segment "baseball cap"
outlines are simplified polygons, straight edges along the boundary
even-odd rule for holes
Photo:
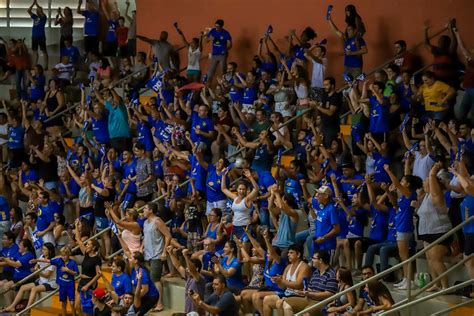
[[[102,299],[106,294],[105,290],[102,288],[96,288],[93,292],[93,296],[97,298],[98,299]]]
[[[319,193],[323,194],[327,194],[329,196],[333,195],[331,194],[333,193],[331,188],[327,186],[323,185],[325,186],[321,186],[319,189],[315,190]]]

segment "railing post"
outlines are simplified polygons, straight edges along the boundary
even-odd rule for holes
[[[409,262],[408,264],[407,275],[407,284],[408,282],[407,291],[407,299],[408,303],[411,302],[412,298],[411,296],[412,276],[412,270],[413,262]],[[408,316],[411,316],[411,308],[409,305],[408,310]]]

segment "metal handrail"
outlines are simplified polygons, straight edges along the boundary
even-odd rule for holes
[[[474,284],[474,280],[468,280],[453,286],[434,293],[418,299],[407,303],[379,314],[377,314],[381,316],[384,315],[388,315],[399,311],[403,309],[431,299],[441,295],[452,293],[452,292],[469,285]]]
[[[304,115],[305,114],[314,110],[314,108],[310,108],[303,110],[301,113],[289,119],[277,128],[279,129],[286,126]],[[225,158],[227,159],[231,158],[237,155],[247,148],[248,147],[243,146]],[[266,129],[269,130],[270,130],[272,126],[271,125]]]
[[[413,294],[412,293],[411,298],[414,298],[425,292],[428,288],[435,284],[438,281],[450,273],[464,264],[468,261],[473,259],[474,258],[474,254],[469,255],[465,257],[454,265],[432,280],[421,289]],[[394,304],[392,307],[396,307],[401,305],[408,301],[408,297]]]
[[[38,270],[20,280],[11,287],[10,290],[18,286],[23,284],[30,279],[36,276],[46,269],[51,266],[51,264],[47,264]],[[89,238],[85,241],[83,242],[84,244],[91,240],[95,239],[104,233],[110,230],[110,227],[107,227],[107,228],[97,233]],[[72,251],[72,252],[77,250],[80,249],[79,245],[70,250]],[[9,290],[3,293],[3,294],[9,291]]]
[[[138,70],[113,83],[112,82],[112,87],[115,87],[121,84],[125,81],[131,78],[137,74],[146,70],[148,71],[151,66],[147,65],[145,69]],[[61,111],[57,113],[45,120],[45,124],[46,123],[54,119],[75,108],[81,104],[82,103],[78,103]],[[107,87],[102,89],[98,92],[100,93],[108,89],[110,87]]]
[[[468,305],[472,303],[474,303],[474,299],[471,299],[466,301],[458,304],[442,310],[431,314],[431,316],[436,316],[441,315],[445,313],[449,312],[458,308]]]
[[[53,291],[44,296],[40,299],[37,301],[36,301],[28,307],[21,311],[15,314],[15,316],[19,316],[29,311],[36,306],[50,298],[59,292],[59,287]],[[81,277],[79,276],[78,275],[75,279],[76,282]]]
[[[424,248],[420,251],[411,257],[384,271],[379,273],[348,288],[335,294],[332,296],[304,309],[304,310],[294,315],[301,316],[305,313],[309,312],[317,308],[321,308],[331,302],[343,295],[353,291],[368,283],[372,281],[376,281],[388,274],[401,268],[406,265],[410,266],[409,264],[414,261],[419,257],[438,244],[443,241],[462,228],[471,221],[474,220],[474,216],[471,216],[461,223]],[[408,290],[412,287],[408,286]]]

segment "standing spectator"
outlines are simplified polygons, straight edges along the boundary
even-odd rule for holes
[[[48,55],[46,47],[46,43],[45,26],[47,21],[47,17],[43,10],[43,8],[38,4],[37,0],[33,0],[32,4],[27,11],[33,20],[32,37],[33,63],[34,64],[38,64],[38,58],[39,60],[38,51],[38,46],[44,55],[45,61],[44,67],[47,71],[49,62]],[[34,5],[36,8],[36,14],[32,13]]]
[[[462,85],[464,89],[464,95],[461,104],[455,108],[455,114],[457,119],[460,120],[467,118],[471,120],[471,125],[474,125],[474,53],[466,48],[464,42],[461,37],[456,27],[453,27],[453,31],[459,43],[460,48],[462,53],[466,60],[466,68]]]
[[[164,71],[174,68],[175,65],[171,65],[171,56],[174,51],[173,47],[168,41],[168,33],[165,31],[161,31],[159,40],[148,38],[144,36],[138,35],[136,37],[141,40],[151,45],[153,52],[154,56],[159,64]]]
[[[45,91],[45,87],[46,79],[44,75],[43,67],[39,64],[35,66],[31,70],[30,74],[29,79],[30,94],[29,94],[31,102],[37,102],[38,100],[42,100],[44,99]]]
[[[119,17],[118,20],[118,24],[116,32],[117,39],[119,52],[118,53],[119,57],[124,58],[129,57],[130,55],[128,48],[127,41],[128,34],[129,32],[129,28],[125,26],[125,18],[123,17]]]
[[[86,0],[86,10],[82,10],[81,8],[83,0],[78,1],[77,13],[85,17],[84,26],[84,46],[86,54],[91,53],[99,53],[99,42],[100,20],[100,12],[98,8],[93,0]]]
[[[68,38],[67,38],[61,43],[63,43],[63,47],[61,47],[60,54],[61,59],[64,56],[69,56],[70,60],[69,60],[72,64],[76,65],[80,60],[81,55],[80,54],[79,49],[75,46],[72,45],[72,40]]]
[[[131,278],[132,284],[134,288],[141,287],[142,289],[138,294],[141,299],[141,304],[140,308],[139,315],[145,315],[152,309],[155,304],[160,304],[159,299],[160,297],[162,301],[162,296],[163,292],[158,292],[158,291],[153,281],[153,276],[149,275],[157,272],[153,269],[157,267],[153,265],[151,267],[151,272],[144,266],[145,262],[144,257],[142,253],[137,252],[130,258],[131,270],[132,268]],[[161,304],[161,311],[163,308]],[[167,251],[164,248],[163,251]]]
[[[212,40],[212,48],[211,59],[207,75],[209,79],[210,83],[213,77],[218,63],[220,64],[221,73],[224,74],[226,69],[227,62],[228,52],[232,47],[232,38],[229,32],[223,28],[224,24],[224,20],[218,19],[215,23],[215,27],[206,29],[206,33],[208,41]]]
[[[132,15],[130,16],[129,17],[130,1],[126,0],[126,7],[125,16],[128,21],[130,25],[128,29],[127,44],[128,48],[128,52],[130,56],[135,56],[136,54],[136,10],[132,11]]]
[[[187,76],[188,80],[196,82],[200,79],[201,75],[200,64],[200,60],[202,52],[202,40],[204,35],[205,34],[201,33],[199,38],[193,38],[191,42],[187,41],[184,34],[181,29],[177,28],[178,32],[184,45],[188,48],[188,55]]]
[[[201,298],[200,294],[194,291],[189,293],[193,301],[195,306],[198,306],[203,309],[206,313],[217,314],[220,316],[239,316],[239,311],[238,306],[232,293],[227,289],[226,283],[226,279],[223,275],[219,275],[214,277],[212,284],[214,291],[212,295],[204,301]]]
[[[367,47],[365,42],[358,32],[357,26],[353,24],[348,24],[344,33],[338,29],[330,17],[329,21],[332,28],[335,32],[337,36],[341,38],[343,44],[344,54],[344,69],[345,73],[349,74],[354,79],[358,77],[362,72],[363,60],[362,56],[368,52]]]
[[[42,238],[43,242],[45,243],[47,242],[54,243],[54,236],[53,232],[54,226],[54,207],[50,199],[48,192],[44,191],[38,194],[38,208],[37,227],[38,233],[37,231],[37,236]]]
[[[0,253],[0,258],[7,258],[12,259],[16,258],[19,252],[19,247],[15,240],[15,236],[13,232],[5,232],[2,236],[2,249]],[[13,279],[13,274],[14,268],[7,265],[5,260],[0,261],[0,265],[3,269],[0,279],[0,288],[4,286],[5,284]]]
[[[14,168],[18,168],[25,159],[24,142],[25,128],[22,126],[20,118],[15,116],[12,118],[6,106],[4,99],[2,102],[3,110],[4,108],[8,119],[8,144],[7,142],[9,163],[10,167]]]
[[[415,57],[411,52],[407,51],[407,45],[405,41],[403,40],[397,40],[394,44],[396,58],[394,60],[394,64],[398,66],[400,68],[400,72],[402,73],[404,72],[413,73],[415,69]]]
[[[119,14],[118,3],[114,1],[114,8],[112,9],[108,8],[108,1],[101,1],[102,10],[107,20],[108,27],[106,35],[105,42],[103,42],[103,46],[102,51],[103,55],[107,57],[116,57],[117,53],[118,44],[117,35],[117,31]]]
[[[75,281],[74,279],[79,273],[78,267],[76,261],[70,258],[71,253],[71,249],[67,246],[60,249],[60,256],[56,257],[52,259],[39,259],[36,261],[40,262],[51,263],[51,265],[56,266],[56,270],[57,274],[56,282],[59,287],[59,299],[62,304],[62,316],[66,316],[67,302],[69,300],[71,307],[72,311],[72,315],[75,316],[76,314],[74,303],[75,297]]]
[[[318,208],[314,210],[316,217],[316,223],[314,239],[314,250],[325,250],[330,251],[331,256],[336,248],[336,237],[340,230],[338,213],[331,199],[333,194],[332,189],[328,186],[323,186],[316,190],[316,197],[317,203],[313,204],[318,206]]]
[[[425,71],[422,76],[423,84],[418,90],[417,94],[419,101],[424,104],[425,115],[429,118],[437,120],[445,120],[449,114],[450,110],[449,107],[449,103],[456,95],[455,89],[451,86],[441,81],[436,80],[435,73],[430,71]]]
[[[137,198],[145,202],[150,202],[153,197],[154,179],[152,163],[151,159],[146,156],[145,145],[137,142],[134,149],[135,155],[137,159],[136,162],[136,180],[135,184],[137,189]]]
[[[431,169],[435,162],[434,152],[430,142],[430,137],[428,133],[428,129],[424,128],[426,132],[424,136],[424,140],[420,140],[418,144],[418,149],[413,150],[407,154],[414,156],[413,169],[412,174],[422,179],[426,179],[428,176]],[[412,145],[404,128],[402,132],[403,139],[406,150],[410,151],[414,145]],[[413,125],[411,129],[414,129]]]
[[[304,56],[312,61],[311,91],[311,95],[312,99],[319,102],[321,101],[324,89],[324,85],[325,75],[327,67],[328,61],[326,57],[326,47],[318,44],[319,45],[314,45],[309,49],[305,49]]]
[[[60,117],[56,115],[59,112],[65,107],[65,97],[60,85],[59,81],[55,79],[50,79],[48,85],[48,91],[47,91],[44,99],[44,103],[46,103],[45,112],[47,118],[44,125],[49,133],[55,134],[55,135],[59,134],[60,128],[64,123]]]
[[[57,13],[54,24],[56,25],[60,25],[60,48],[61,50],[66,46],[65,41],[68,40],[72,45],[73,39],[73,26],[74,22],[73,15],[72,11],[70,7],[65,7],[62,12],[61,7],[59,7]]]
[[[340,122],[339,113],[342,106],[342,94],[336,91],[336,83],[335,78],[331,77],[326,77],[323,82],[324,91],[321,97],[320,102],[317,106],[317,110],[318,110],[321,117],[321,131],[323,135],[324,144],[326,148],[330,147],[333,140],[337,139],[338,135],[340,131]]]
[[[122,99],[112,87],[109,87],[109,95],[105,100],[103,96],[96,91],[95,90],[95,94],[99,102],[105,105],[105,107],[108,112],[108,128],[110,139],[110,143],[112,147],[120,151],[122,151],[131,148],[130,127],[128,123],[128,118],[127,111]]]
[[[27,87],[26,83],[27,79],[27,71],[30,66],[30,56],[24,40],[19,40],[14,42],[14,46],[11,51],[12,52],[11,59],[11,63],[15,72],[16,88],[16,98],[19,100],[27,96]]]
[[[166,248],[170,243],[171,239],[171,235],[169,230],[163,220],[156,215],[158,212],[158,206],[154,203],[147,203],[143,210],[143,214],[146,219],[143,226],[143,230],[144,260],[150,263],[151,271],[151,279],[154,283],[153,287],[157,288],[160,294],[155,307],[154,311],[159,311],[163,310],[163,288],[160,280],[162,275],[163,261],[167,258]]]

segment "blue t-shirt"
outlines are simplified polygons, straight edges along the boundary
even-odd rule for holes
[[[354,194],[355,194],[359,191],[357,186],[356,185],[351,183],[345,182],[342,180],[349,180],[349,178],[342,176],[340,179],[340,187],[342,191],[343,192],[344,192],[350,202],[352,199]],[[363,176],[357,173],[350,178],[350,180],[364,180]]]
[[[123,179],[132,178],[136,176],[136,160],[131,160],[133,161],[129,163],[125,163],[122,167],[122,171]],[[136,193],[136,185],[134,181],[130,181],[128,187],[127,192],[132,193]],[[121,183],[119,188],[123,189],[125,185]]]
[[[296,179],[289,177],[285,180],[285,185],[284,192],[293,195],[297,204],[300,205],[301,199],[301,198],[303,194],[302,188],[300,183],[299,180],[304,178],[305,177],[301,174],[299,173],[296,175],[297,179]]]
[[[338,213],[336,209],[333,204],[329,204],[325,206],[319,203],[315,211],[316,215],[315,228],[315,238],[322,237],[326,235],[333,229],[333,225],[339,225],[339,220]],[[331,250],[336,248],[336,236],[334,236],[325,240],[322,244],[315,244],[315,249],[322,250]]]
[[[398,199],[398,208],[395,219],[397,232],[402,233],[413,233],[414,229],[413,220],[413,215],[414,207],[410,206],[411,202],[416,200],[418,195],[414,191],[409,198],[403,195]]]
[[[10,126],[8,129],[8,148],[13,149],[20,149],[24,148],[24,139],[25,129],[20,125],[16,127]]]
[[[390,164],[391,160],[388,156],[383,156],[379,153],[375,151],[372,155],[372,157],[375,161],[374,165],[375,169],[374,177],[373,181],[377,183],[391,183],[390,177],[383,167],[386,164]]]
[[[261,144],[256,148],[254,157],[252,162],[251,169],[257,171],[270,171],[271,169],[272,164],[273,160],[273,156],[269,154],[268,146],[265,144]]]
[[[208,37],[213,37],[212,50],[212,55],[216,56],[217,55],[225,55],[227,52],[227,41],[229,41],[232,39],[230,34],[227,30],[223,29],[219,32],[218,30],[214,28],[209,32]]]
[[[363,237],[364,227],[365,226],[367,213],[364,209],[357,209],[353,212],[355,212],[355,216],[350,217],[348,225],[348,230],[353,234],[360,237]]]
[[[97,11],[89,11],[85,10],[87,11],[82,11],[82,15],[85,17],[84,28],[84,35],[87,36],[98,36],[99,32],[100,20],[100,13]]]
[[[207,202],[215,202],[225,200],[227,199],[226,195],[221,191],[221,183],[223,174],[217,176],[217,171],[214,165],[208,164],[208,172],[206,182],[206,186]],[[228,176],[225,179],[227,186],[229,182]]]
[[[275,263],[270,266],[270,262],[269,262],[267,254],[265,252],[265,261],[264,278],[265,286],[270,288],[272,292],[273,291],[279,292],[283,292],[283,290],[275,283],[271,280],[271,278],[278,275],[282,275],[286,267],[287,263],[285,259],[281,258],[279,263]]]
[[[115,20],[109,20],[107,21],[108,25],[108,30],[106,36],[106,42],[110,43],[114,43],[117,42],[117,38],[116,31],[118,26],[118,22]]]
[[[30,98],[32,102],[37,102],[38,100],[42,100],[44,99],[45,91],[45,86],[46,80],[44,75],[36,75],[31,78],[37,83],[32,83],[31,86],[30,94]]]
[[[344,45],[345,52],[354,52],[359,51],[362,47],[367,46],[365,42],[362,38],[358,38],[354,37],[353,38],[349,38],[345,40]],[[344,60],[344,65],[345,67],[356,68],[362,68],[363,64],[363,62],[362,55],[352,56],[347,56],[345,53]]]
[[[77,264],[73,259],[69,259],[67,263],[67,265],[61,257],[57,257],[52,259],[51,258],[50,264],[56,266],[57,275],[56,282],[59,286],[65,286],[69,285],[74,284],[74,276],[71,274],[67,272],[63,272],[61,269],[62,267],[66,267],[71,270],[77,273],[78,274],[79,272]]]
[[[1,257],[6,258],[8,258],[12,260],[14,260],[16,259],[19,253],[19,247],[15,242],[12,246],[8,247],[4,247],[1,252]],[[3,267],[3,271],[5,272],[10,271],[10,272],[14,270],[14,268],[10,266],[7,265]]]
[[[465,221],[470,217],[474,215],[474,196],[472,195],[466,195],[462,202],[461,203],[460,208],[462,220]],[[471,223],[466,224],[463,228],[464,233],[473,234],[474,232],[474,221],[469,222]]]
[[[17,280],[25,277],[31,274],[31,270],[34,266],[34,264],[29,264],[30,260],[34,259],[35,257],[31,252],[27,252],[24,254],[18,253],[16,258],[14,260],[21,262],[21,266],[14,269],[13,278]]]
[[[106,101],[105,104],[106,109],[109,111],[108,120],[108,130],[110,138],[121,138],[119,137],[130,138],[130,127],[128,123],[128,118],[127,111],[125,107],[122,103],[115,107],[113,107],[110,101]]]
[[[207,133],[215,131],[214,130],[214,126],[211,118],[207,117],[201,118],[198,114],[197,112],[193,112],[192,115],[192,122],[191,131],[190,135],[193,142],[195,143],[202,142],[209,146],[211,143],[211,139],[207,138],[202,135],[200,135],[196,134],[196,130],[199,129],[203,132]]]
[[[394,242],[396,242],[397,238],[397,233],[395,221],[396,216],[396,212],[394,208],[392,207],[389,208],[388,222],[388,226],[387,241]]]
[[[369,117],[370,122],[369,131],[374,134],[381,133],[385,133],[389,131],[389,118],[390,120],[389,106],[386,104],[388,99],[383,96],[384,104],[380,103],[374,95],[369,98],[370,104],[370,119]]]
[[[257,90],[256,86],[252,85],[252,86],[244,88],[243,95],[242,104],[248,104],[253,105],[254,102],[257,98]]]
[[[341,239],[345,239],[346,238],[349,231],[348,226],[347,215],[345,211],[340,207],[337,208],[339,222],[340,230],[337,236],[337,237]]]
[[[142,271],[142,275],[141,284],[144,285],[148,285],[148,292],[143,296],[146,297],[157,297],[159,294],[157,289],[154,283],[151,279],[150,276],[149,271],[145,269],[141,269]],[[136,277],[136,269],[132,269],[131,281],[134,288],[136,287],[138,281]]]
[[[261,172],[257,172],[258,176],[258,180],[257,182],[259,189],[259,196],[265,195],[268,191],[268,187],[269,187],[274,184],[276,184],[276,182],[274,178],[271,173],[272,172],[266,171],[259,171]],[[260,207],[265,208],[269,207],[268,206],[268,199],[265,200],[261,199],[263,200],[259,200],[260,206]]]
[[[243,282],[242,281],[242,274],[241,265],[237,258],[235,256],[230,262],[230,263],[227,262],[228,256],[227,258],[226,256],[222,258],[220,262],[223,269],[227,271],[228,270],[232,268],[236,269],[235,270],[235,273],[231,276],[226,278],[227,283],[226,281],[228,287],[243,288],[244,286]]]
[[[126,293],[132,292],[132,286],[129,274],[123,273],[118,276],[116,274],[112,274],[112,277],[111,284],[119,297],[123,296]]]
[[[189,156],[188,154],[188,159],[191,166],[191,168],[189,172],[190,177],[195,179],[195,181],[194,185],[196,189],[197,190],[203,192],[205,191],[207,171],[202,167],[197,158],[194,154],[190,154]],[[191,192],[192,188],[190,183],[188,187],[188,192]]]
[[[370,239],[379,242],[385,241],[387,236],[388,220],[388,213],[378,210],[372,205],[370,206],[371,214],[370,228],[369,237]]]
[[[51,202],[47,202],[49,203],[46,205],[39,204],[38,208],[38,212],[37,223],[36,221],[38,231],[43,231],[49,227],[50,223],[54,222],[54,212],[53,207]]]
[[[92,117],[91,119],[92,125],[92,129],[93,135],[96,139],[99,144],[105,144],[109,142],[110,138],[109,139],[108,124],[108,113],[104,110],[101,114],[101,118],[102,119],[98,120]]]
[[[47,21],[47,17],[45,16],[39,16],[35,14],[31,14],[31,18],[33,19],[32,36],[34,38],[44,38],[45,36],[45,26]]]
[[[0,196],[0,221],[10,221],[10,211],[9,204],[7,200],[4,196]]]
[[[61,48],[60,52],[60,56],[68,56],[70,57],[70,61],[72,64],[76,64],[79,60],[80,56],[80,53],[78,48],[74,46],[70,46],[72,47],[65,47]]]

